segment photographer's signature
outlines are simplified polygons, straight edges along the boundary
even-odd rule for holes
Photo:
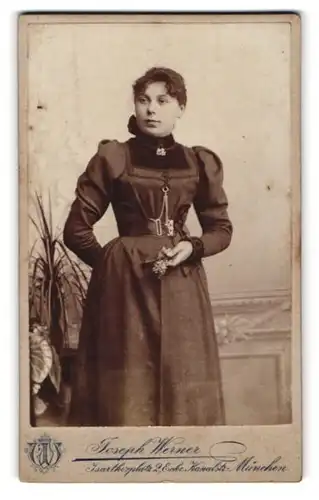
[[[113,436],[89,445],[86,450],[86,456],[73,458],[73,462],[86,462],[86,472],[120,472],[126,476],[138,472],[154,472],[158,474],[166,472],[241,472],[245,473],[264,472],[273,472],[282,473],[287,472],[288,469],[281,456],[275,456],[267,461],[258,460],[258,457],[250,453],[246,445],[242,442],[230,440],[220,441],[209,445],[204,450],[198,445],[188,442],[185,437],[178,436],[149,438],[137,444],[131,445],[122,442],[119,437]]]

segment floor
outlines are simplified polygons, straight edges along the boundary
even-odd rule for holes
[[[42,415],[36,417],[36,427],[51,427],[66,426],[70,403],[71,395],[71,390],[69,386],[64,386],[61,391],[60,397],[56,404],[50,404]]]

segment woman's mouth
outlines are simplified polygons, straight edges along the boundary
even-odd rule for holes
[[[148,119],[146,120],[145,121],[146,125],[152,127],[153,127],[157,126],[160,122],[157,120],[152,119]]]

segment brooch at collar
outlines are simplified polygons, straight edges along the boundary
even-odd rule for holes
[[[166,151],[164,147],[158,147],[156,151],[156,155],[159,156],[166,156]]]

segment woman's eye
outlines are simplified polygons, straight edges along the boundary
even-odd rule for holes
[[[146,104],[147,101],[145,97],[139,97],[138,100],[138,102],[142,104]]]
[[[161,98],[160,100],[159,98],[159,103],[162,104],[166,104],[168,102],[165,98]]]

